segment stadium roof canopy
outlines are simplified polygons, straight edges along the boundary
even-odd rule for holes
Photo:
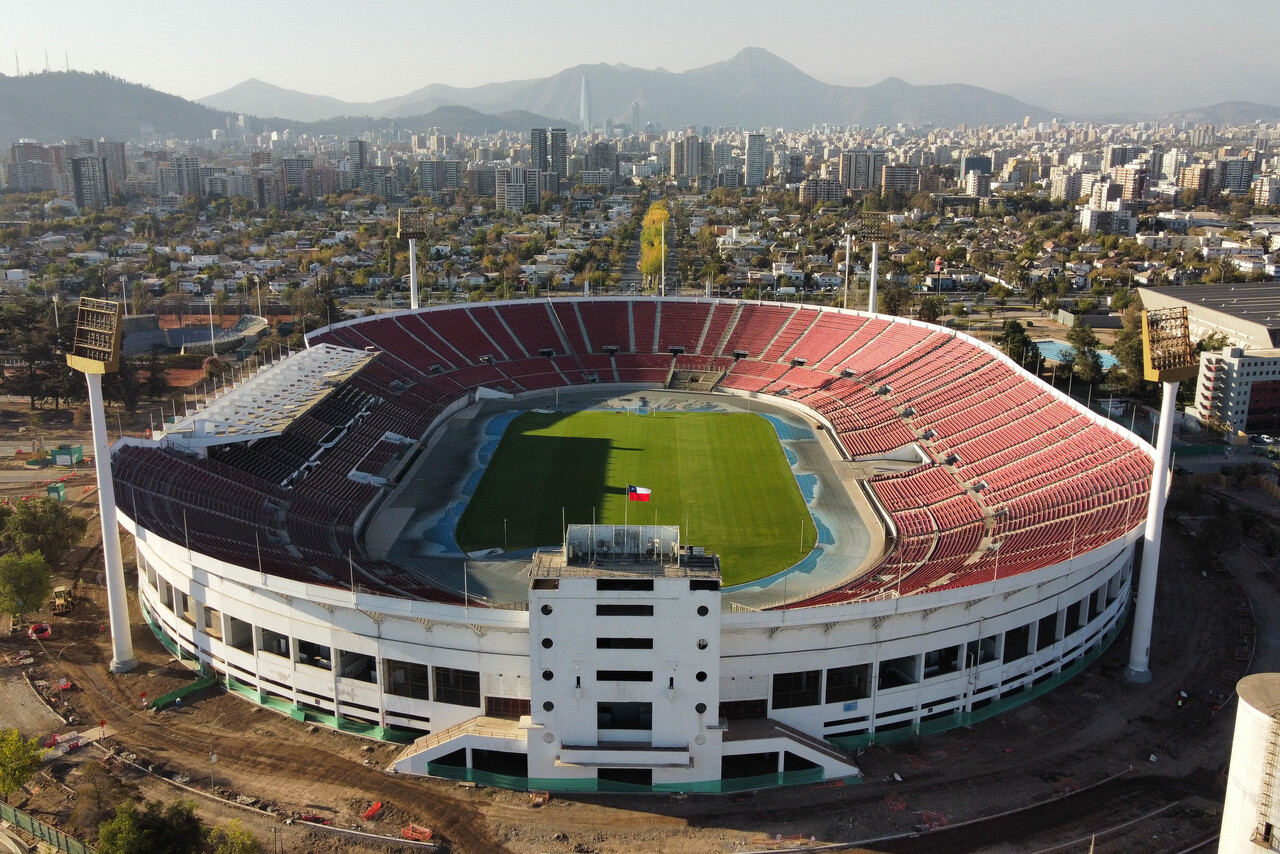
[[[160,438],[191,448],[205,447],[278,435],[293,421],[326,397],[341,383],[352,376],[376,354],[326,343],[316,344],[262,370],[247,382],[231,389],[205,406],[167,426]]]
[[[1154,289],[1139,288],[1144,307],[1150,309],[1186,306],[1190,317],[1193,341],[1213,332],[1223,332],[1235,344],[1251,349],[1260,349],[1280,346],[1280,282],[1258,282],[1190,286]]]

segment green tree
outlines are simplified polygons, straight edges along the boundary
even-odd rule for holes
[[[1225,333],[1219,331],[1210,334],[1196,342],[1195,347],[1195,351],[1197,355],[1206,352],[1217,352],[1230,345],[1230,340]]]
[[[936,295],[930,295],[921,299],[918,311],[918,318],[924,322],[935,323],[946,313],[947,308],[943,297]]]
[[[65,364],[56,351],[56,340],[53,331],[52,303],[30,297],[23,297],[0,308],[0,340],[4,340],[17,358],[21,367],[0,373],[0,392],[28,398],[30,409],[37,409],[37,401],[53,396],[56,405],[58,398],[50,394],[46,386],[49,378],[56,373],[66,373]]]
[[[0,530],[0,544],[26,554],[40,552],[50,564],[57,564],[70,548],[79,543],[89,525],[87,519],[76,515],[65,504],[44,496],[34,501],[18,503],[3,519],[3,526]]]
[[[1009,319],[1004,322],[1001,333],[996,339],[1009,357],[1020,364],[1030,364],[1034,366],[1039,358],[1039,348],[1030,338],[1022,324],[1018,320]]]
[[[880,313],[894,316],[902,315],[909,305],[911,300],[911,294],[907,287],[899,281],[886,281],[877,295],[877,300]]]
[[[195,804],[188,800],[180,800],[165,806],[158,801],[149,801],[141,813],[132,802],[119,805],[114,816],[100,825],[97,851],[101,854],[195,854],[201,850],[204,836],[203,824],[195,812]]]
[[[158,347],[152,349],[146,362],[147,378],[144,384],[145,392],[153,398],[159,398],[169,393],[173,389],[167,377],[167,369]]]
[[[124,784],[98,763],[88,763],[83,768],[76,790],[75,803],[70,816],[70,822],[81,834],[88,835],[96,834],[99,825],[114,812],[115,806],[127,796],[128,791]]]
[[[1072,327],[1067,334],[1067,340],[1074,348],[1073,368],[1081,380],[1091,383],[1099,381],[1103,375],[1101,359],[1096,349],[1100,342],[1093,330],[1085,324],[1081,316],[1077,315]]]
[[[122,358],[119,369],[106,375],[103,384],[104,398],[119,404],[131,415],[137,411],[144,385],[139,376],[138,365],[134,358]]]
[[[215,826],[209,834],[209,844],[212,854],[261,854],[262,846],[258,839],[242,826],[238,819],[232,819],[227,822]]]
[[[1141,312],[1142,307],[1140,295],[1134,294],[1123,315],[1123,325],[1115,340],[1112,351],[1118,360],[1122,371],[1122,388],[1128,394],[1136,394],[1141,390],[1144,382],[1144,367]]]
[[[11,793],[20,789],[40,767],[44,752],[37,738],[24,739],[17,729],[0,730],[0,795],[7,799]]]
[[[51,586],[48,564],[39,552],[25,554],[11,552],[0,558],[0,608],[15,613],[38,610],[50,594]]]
[[[1230,509],[1225,502],[1221,502],[1215,513],[1205,524],[1201,525],[1197,543],[1207,556],[1216,557],[1225,552],[1234,551],[1240,544],[1243,534],[1242,525],[1239,516]]]

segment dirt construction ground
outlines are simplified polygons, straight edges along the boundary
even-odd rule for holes
[[[1131,685],[1122,678],[1129,651],[1126,633],[1087,671],[1049,695],[969,729],[864,750],[857,759],[867,782],[722,796],[659,797],[577,796],[534,807],[526,794],[390,775],[383,770],[399,749],[303,724],[211,687],[188,698],[181,709],[144,710],[141,703],[191,681],[195,674],[172,659],[142,621],[132,589],[131,541],[124,541],[137,669],[112,676],[97,531],[59,567],[55,583],[78,582],[74,611],[67,616],[27,615],[53,624],[53,638],[37,643],[18,633],[0,636],[0,724],[42,738],[75,730],[94,743],[47,762],[43,772],[9,801],[74,835],[90,839],[97,818],[116,798],[192,799],[208,825],[236,818],[257,835],[268,852],[377,852],[423,850],[398,839],[408,821],[431,827],[440,846],[457,852],[725,852],[788,849],[906,852],[1086,852],[1102,852],[1212,850],[1218,826],[1235,708],[1234,683],[1247,672],[1280,669],[1280,615],[1273,563],[1251,542],[1222,558],[1227,571],[1210,572],[1191,547],[1196,518],[1165,528],[1149,685]],[[4,444],[0,497],[43,493],[40,477],[25,480]],[[1227,496],[1261,510],[1272,525],[1280,523],[1277,502],[1254,489]],[[95,497],[78,486],[67,493],[88,514]],[[367,823],[360,816],[376,800],[385,806]],[[385,839],[338,834],[333,828],[353,828]],[[326,828],[298,820],[303,814],[331,822]]]

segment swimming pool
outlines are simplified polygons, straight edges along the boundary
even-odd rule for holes
[[[1070,361],[1074,354],[1074,348],[1065,343],[1048,339],[1034,341],[1038,348],[1041,355],[1047,360],[1062,362]],[[1099,350],[1102,368],[1106,371],[1119,364],[1119,360],[1110,353]]]

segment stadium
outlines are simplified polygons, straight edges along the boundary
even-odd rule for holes
[[[1130,603],[1134,544],[1142,537],[1154,449],[1025,372],[992,346],[952,330],[901,318],[838,309],[732,300],[573,298],[443,306],[351,320],[312,333],[306,350],[287,356],[146,440],[125,438],[112,448],[117,507],[137,546],[139,598],[146,621],[168,647],[246,698],[295,718],[406,745],[394,770],[537,790],[720,792],[858,776],[850,750],[972,723],[1037,697],[1081,671],[1118,636]]]

